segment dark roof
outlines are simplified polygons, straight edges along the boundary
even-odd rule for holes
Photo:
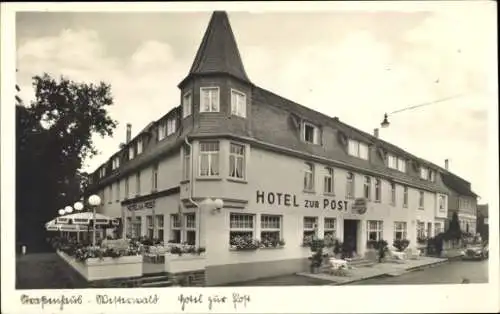
[[[453,174],[448,171],[444,171],[442,174],[442,179],[444,184],[450,189],[461,195],[475,197],[477,197],[477,193],[476,195],[471,189],[471,186],[469,182]]]
[[[482,215],[484,217],[488,217],[488,204],[484,204],[480,205],[477,205],[477,208],[478,214]]]
[[[226,73],[246,82],[250,83],[243,65],[234,35],[230,25],[227,13],[223,11],[215,11],[212,15],[208,26],[205,32],[204,36],[196,54],[194,61],[189,72],[188,77],[194,74]]]

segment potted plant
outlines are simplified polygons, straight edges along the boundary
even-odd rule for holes
[[[320,268],[323,262],[323,257],[322,250],[318,250],[308,259],[311,261],[310,266],[311,273],[315,273],[313,274],[319,273]]]
[[[409,245],[410,241],[406,239],[396,239],[398,240],[394,240],[393,245],[397,250],[398,252],[402,252],[406,250],[406,249]]]
[[[377,246],[378,255],[378,259],[379,263],[383,261],[388,250],[388,245],[387,241],[383,240],[379,240]]]
[[[335,258],[341,258],[343,244],[337,240],[335,240],[333,251]]]

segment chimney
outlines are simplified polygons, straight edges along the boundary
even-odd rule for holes
[[[448,170],[449,170],[449,160],[447,159],[445,159],[445,169]]]
[[[132,125],[129,123],[127,123],[126,128],[126,144],[128,144],[131,140],[131,131]]]
[[[374,137],[379,138],[379,130],[380,129],[376,128],[374,130]]]

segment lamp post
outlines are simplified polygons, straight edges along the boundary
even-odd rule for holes
[[[95,223],[96,217],[96,209],[101,203],[101,198],[97,195],[91,195],[88,200],[90,206],[91,204],[93,211],[93,234],[92,245],[95,246],[96,240],[96,227]]]
[[[83,208],[83,204],[80,202],[75,202],[74,206],[73,206],[76,211],[81,211]],[[79,242],[80,237],[79,233],[80,235],[80,229],[78,225],[77,227],[77,242]]]

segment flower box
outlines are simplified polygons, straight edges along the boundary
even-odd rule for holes
[[[206,266],[206,258],[205,254],[184,254],[180,255],[176,254],[165,254],[165,271],[171,273],[178,273],[192,271],[200,270],[204,270]]]
[[[83,262],[77,260],[61,251],[57,251],[58,255],[70,265],[74,269],[84,277],[87,281],[91,281],[109,279],[123,278],[138,277],[142,276],[142,266],[143,260],[141,255],[123,256],[115,258],[110,257],[98,258],[89,258]]]

